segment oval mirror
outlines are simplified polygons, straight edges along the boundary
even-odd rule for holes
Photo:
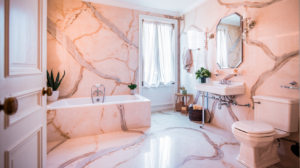
[[[243,48],[242,31],[243,27],[242,20],[242,16],[237,13],[234,13],[230,15],[225,17],[220,20],[218,25],[217,26],[216,36],[217,46],[217,63],[221,69],[228,68],[236,68],[242,63],[243,59]]]

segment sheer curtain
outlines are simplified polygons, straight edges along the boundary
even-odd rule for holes
[[[143,43],[142,41],[143,47],[143,79],[145,87],[157,87],[161,84],[166,86],[171,84],[171,83],[175,82],[175,62],[174,58],[175,54],[174,49],[175,42],[174,31],[173,25],[166,23],[157,22],[153,21],[143,21]]]
[[[227,48],[226,43],[227,45],[226,37],[226,33],[225,29],[218,29],[217,36],[217,48],[218,62],[219,62],[221,67],[228,67],[228,55]]]

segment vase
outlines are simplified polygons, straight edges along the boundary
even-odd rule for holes
[[[202,77],[200,81],[202,83],[206,83],[206,77]]]
[[[48,96],[47,99],[48,101],[53,102],[58,100],[59,95],[59,91],[53,91],[51,96]]]
[[[135,90],[130,90],[131,95],[134,95],[135,94]]]

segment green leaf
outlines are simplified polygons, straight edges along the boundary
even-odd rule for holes
[[[55,81],[55,86],[57,86],[59,81],[59,79],[60,75],[59,70]]]
[[[61,79],[58,83],[57,86],[57,90],[59,86],[60,86],[61,82],[65,76],[65,71],[64,69],[64,74]]]
[[[50,75],[47,69],[47,87],[51,87],[52,88],[51,84],[51,80]]]
[[[59,80],[60,76],[60,72],[59,71],[56,77],[56,78],[55,82],[54,80],[53,70],[51,70],[51,74],[50,75],[48,69],[47,71],[47,87],[50,87],[54,90],[52,91],[56,91],[59,87],[61,83],[61,82],[65,75],[65,70],[64,73],[63,77]]]
[[[198,69],[195,74],[196,74],[196,79],[202,78],[205,77],[211,77],[211,73],[208,71],[210,70],[208,70],[203,67],[201,67],[199,71]]]
[[[53,72],[51,68],[51,85],[54,87],[55,86],[54,81]],[[54,88],[53,89],[55,92]]]
[[[48,71],[47,70],[48,75],[47,73],[48,77],[49,87],[53,88],[54,87],[53,82],[54,84],[53,79],[52,77],[51,79],[51,77]],[[51,69],[51,73],[53,77],[52,71]]]
[[[128,87],[132,90],[133,90],[138,87],[136,86],[138,85],[134,84],[130,83],[132,84],[128,85]]]

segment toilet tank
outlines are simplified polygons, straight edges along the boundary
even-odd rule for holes
[[[296,132],[298,131],[299,109],[299,100],[297,99],[293,99],[277,97],[267,96],[255,96],[253,97],[255,104],[254,117],[255,121],[260,121],[271,125],[275,128],[286,132]],[[256,103],[260,101],[260,104]]]

